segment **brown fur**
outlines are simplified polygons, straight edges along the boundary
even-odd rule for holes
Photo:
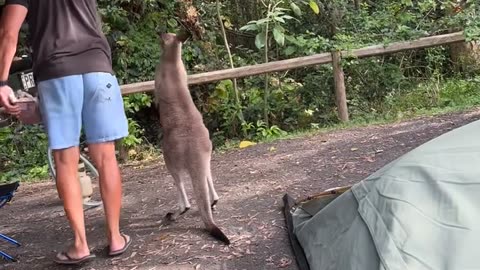
[[[179,210],[167,214],[167,219],[174,220],[191,208],[185,191],[184,182],[186,174],[190,177],[201,217],[211,235],[229,245],[229,240],[214,222],[211,208],[219,200],[214,188],[211,173],[210,165],[212,149],[212,144],[209,137],[209,132],[203,122],[203,117],[194,104],[188,88],[187,79],[187,73],[181,57],[182,47],[182,40],[174,34],[161,34],[162,53],[161,62],[157,67],[155,75],[155,102],[158,108],[163,134],[162,148],[166,165],[174,180],[179,192]]]

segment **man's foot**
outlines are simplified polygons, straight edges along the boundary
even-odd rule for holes
[[[124,244],[122,248],[112,251],[111,249],[109,252],[108,256],[117,256],[123,254],[129,247],[132,241],[131,237],[127,235],[123,234],[121,234],[121,235],[124,240]],[[110,247],[108,248],[110,249]]]
[[[55,259],[54,260],[55,262],[59,264],[72,265],[80,265],[95,258],[96,257],[94,254],[90,254],[77,258],[73,256],[68,254],[68,252],[64,251],[57,254]]]

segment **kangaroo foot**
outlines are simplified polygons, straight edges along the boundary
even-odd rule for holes
[[[214,200],[211,205],[211,209],[214,210],[215,210],[215,207],[218,202],[218,200]]]
[[[168,221],[172,222],[177,220],[178,217],[186,213],[191,208],[186,208],[182,211],[169,212],[165,215],[165,219]]]
[[[186,207],[182,212],[181,211],[179,215],[183,215],[184,214],[191,209],[189,208],[191,207]]]

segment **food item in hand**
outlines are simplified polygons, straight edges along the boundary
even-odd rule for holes
[[[28,98],[21,98],[16,101],[17,105],[19,106],[21,111],[19,115],[16,117],[24,124],[31,125],[41,123],[41,117],[37,100]]]

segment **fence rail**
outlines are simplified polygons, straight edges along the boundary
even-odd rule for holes
[[[463,32],[455,32],[455,33],[426,37],[410,41],[404,41],[392,43],[388,45],[376,45],[348,51],[322,53],[309,56],[295,58],[235,68],[188,75],[188,85],[195,85],[209,83],[226,79],[230,79],[239,78],[305,67],[323,64],[332,64],[334,68],[335,88],[336,98],[339,109],[339,116],[341,120],[348,121],[348,112],[346,106],[346,96],[343,75],[343,70],[340,64],[341,58],[351,57],[362,58],[390,54],[407,50],[427,48],[461,42],[465,42],[465,38]],[[154,87],[154,81],[143,82],[124,85],[121,86],[123,95],[153,91]]]

